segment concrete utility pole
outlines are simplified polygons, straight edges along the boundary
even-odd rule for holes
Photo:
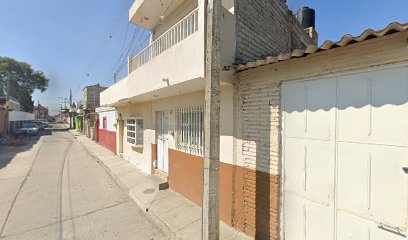
[[[64,97],[58,97],[59,99],[63,99],[64,101],[64,110],[68,109],[67,108],[67,102],[68,98]]]
[[[221,39],[220,27],[221,15],[221,0],[204,0],[205,17],[206,55],[206,69],[205,92],[205,137],[203,187],[202,220],[202,240],[219,240],[219,173],[220,161],[219,157],[220,153],[220,77],[221,65],[220,61]]]
[[[70,89],[69,103],[70,109],[72,106],[72,89]]]

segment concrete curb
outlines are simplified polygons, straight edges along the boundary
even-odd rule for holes
[[[93,149],[90,143],[97,144],[91,140],[86,144],[87,138],[83,135],[74,134],[70,131],[71,134],[75,136],[77,142],[84,148],[86,152],[98,162],[101,167],[105,170],[115,183],[119,187],[128,195],[145,214],[148,221],[160,228],[169,239],[191,239],[191,237],[198,240],[197,236],[201,234],[201,231],[197,231],[193,225],[196,226],[199,219],[192,220],[192,221],[180,228],[176,228],[172,227],[173,221],[163,216],[171,212],[164,213],[154,207],[154,201],[160,201],[169,197],[175,197],[182,199],[183,203],[177,206],[173,206],[173,210],[179,208],[185,208],[181,211],[189,211],[190,207],[187,206],[195,206],[192,202],[180,195],[180,194],[170,190],[169,195],[165,192],[161,193],[158,187],[159,182],[135,168],[135,172],[138,172],[140,179],[143,174],[147,178],[145,182],[131,186],[129,184],[133,181],[128,178],[138,174],[132,175],[134,172],[123,172],[121,171],[131,165],[129,162],[118,163],[117,165],[110,165],[111,161],[110,157],[105,159],[96,152],[99,149]],[[220,222],[220,229],[222,234],[224,234],[222,239],[231,240],[241,239],[246,240],[254,239],[250,237],[232,227]],[[153,198],[146,198],[139,196],[145,185],[149,188],[154,188],[156,192]],[[187,230],[188,234],[183,230]]]
[[[82,143],[80,139],[76,138],[78,139],[76,139],[85,150],[90,156],[96,159],[99,164],[111,177],[118,186],[124,191],[128,194],[128,195],[137,205],[153,223],[154,223],[163,231],[165,235],[169,237],[169,239],[176,239],[176,233],[171,230],[170,226],[169,226],[156,215],[151,211],[146,211],[146,207],[143,202],[142,202],[136,197],[132,194],[130,187],[126,184],[115,174],[112,171],[105,163],[101,158],[89,149]]]

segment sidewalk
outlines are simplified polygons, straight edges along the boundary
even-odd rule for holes
[[[70,132],[75,135],[77,139],[86,150],[99,161],[104,168],[108,171],[120,187],[128,193],[141,209],[145,210],[146,215],[151,219],[172,239],[201,240],[201,208],[170,189],[163,190],[159,190],[159,184],[165,182],[160,177],[146,174],[139,170],[133,165],[101,146],[97,144],[83,135],[79,135],[76,131],[71,130]],[[251,238],[229,226],[221,222],[220,225],[220,239],[230,240],[251,239]]]

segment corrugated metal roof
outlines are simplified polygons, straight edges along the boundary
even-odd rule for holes
[[[265,59],[249,62],[245,64],[233,65],[227,66],[223,68],[226,71],[232,70],[241,71],[266,65],[279,62],[284,61],[295,58],[299,58],[307,56],[307,55],[331,49],[341,47],[371,39],[380,37],[398,32],[403,32],[408,30],[408,23],[403,24],[394,22],[390,24],[385,28],[379,31],[375,31],[371,29],[365,30],[360,36],[354,37],[348,34],[343,36],[341,40],[337,42],[326,41],[319,47],[312,45],[308,46],[305,50],[295,49],[290,53],[280,54],[277,56],[270,56],[265,58]]]

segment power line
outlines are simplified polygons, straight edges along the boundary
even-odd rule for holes
[[[128,34],[129,26],[130,26],[130,22],[128,22],[126,30],[125,36],[123,40],[121,52],[121,54],[119,58],[120,60],[122,56],[125,48],[125,45]]]
[[[147,34],[143,40],[141,41],[140,42],[141,38],[137,39],[139,40],[135,42],[140,44],[139,45],[135,45],[134,47],[129,49],[126,54],[125,56],[126,56],[130,53],[131,49],[133,53],[132,55],[136,55],[141,49],[141,48],[143,45],[148,39],[150,35],[151,34]],[[115,74],[121,73],[124,68],[126,67],[127,63],[127,57],[125,58],[117,68],[115,72]],[[110,79],[111,75],[105,80],[106,81],[108,81]],[[141,37],[144,35],[142,34],[140,37]]]
[[[82,76],[86,76],[89,77],[90,73],[90,72],[96,63],[103,51],[102,51],[105,47],[105,46],[111,38],[112,39],[114,33],[117,31],[120,21],[129,8],[131,6],[128,4],[133,3],[133,0],[128,1],[124,0],[122,0],[119,13],[117,15],[113,16],[112,20],[110,22],[107,33],[107,36],[104,37],[101,42],[96,49],[96,53],[92,56],[89,64],[84,75]],[[81,86],[79,83],[78,90],[80,90]]]
[[[124,61],[123,58],[127,59],[127,55],[129,51],[129,47],[130,49],[132,45],[133,46],[134,43],[137,38],[137,36],[141,30],[140,28],[136,28],[131,39],[128,44],[126,48],[126,53],[124,56],[123,53],[122,53],[118,61],[108,73],[104,79],[103,83],[104,82],[106,82],[111,77],[114,72],[116,68],[120,63]]]
[[[101,83],[103,84],[109,82],[110,79],[115,78],[115,82],[118,75],[118,74],[122,73],[123,70],[127,64],[128,60],[129,53],[132,52],[134,56],[135,55],[140,51],[140,49],[146,41],[150,34],[149,34],[145,37],[143,41],[141,41],[143,34],[144,31],[139,27],[135,31],[132,37],[127,46],[128,47],[124,47],[128,33],[129,23],[128,24],[124,40],[122,46],[121,54],[120,55],[118,61],[108,73],[104,79]],[[165,10],[163,16],[164,17],[168,11],[175,1],[176,0],[172,0]],[[187,8],[188,6],[184,7]],[[123,53],[126,52],[125,54]]]
[[[114,73],[111,71],[109,72],[107,77],[104,79],[104,83],[105,82],[109,81],[110,78],[117,76],[118,72],[119,74],[127,64],[128,59],[127,58],[128,55],[131,48],[134,54],[132,55],[136,55],[136,54],[140,49],[142,45],[147,39],[149,36],[148,34],[145,39],[141,42],[140,43],[140,39],[135,43],[139,42],[139,46],[136,51],[133,50],[135,50],[137,45],[132,48],[131,47],[131,45],[134,43],[129,43],[128,47],[130,47],[130,49],[127,52],[126,50],[125,59],[122,58],[122,57],[122,53],[121,53],[122,63],[118,65],[117,63],[114,68],[115,69],[117,65],[118,66],[117,69]],[[168,7],[165,10],[163,14],[163,18],[165,16],[167,12],[173,4],[175,0],[172,0]],[[187,6],[182,10],[184,11],[188,6]],[[139,38],[140,38],[143,36],[143,32],[142,34]],[[112,77],[112,72],[113,74],[113,76]]]
[[[113,18],[111,23],[107,32],[107,36],[103,38],[103,39],[100,44],[97,48],[95,54],[93,55],[89,64],[86,71],[86,74],[89,74],[90,71],[99,57],[102,52],[102,50],[110,39],[111,39],[113,35],[116,31],[118,24],[119,23],[121,18],[125,12],[124,10],[126,10],[126,5],[122,0],[121,10],[117,16]]]

